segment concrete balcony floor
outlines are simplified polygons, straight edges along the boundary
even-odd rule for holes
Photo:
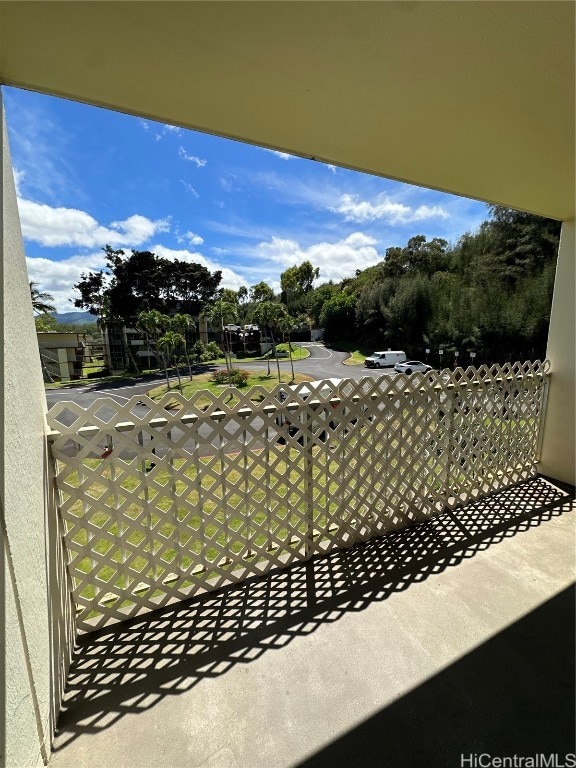
[[[277,768],[326,766],[460,768],[462,755],[511,756],[574,752],[574,503],[570,492],[539,478],[411,528],[211,594],[81,638],[75,653],[50,768],[175,768]]]

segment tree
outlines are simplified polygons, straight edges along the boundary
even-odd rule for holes
[[[440,238],[434,238],[428,243],[425,236],[419,235],[410,239],[404,248],[395,247],[387,249],[385,261],[382,268],[383,277],[399,277],[408,273],[419,273],[429,275],[447,268],[449,259],[447,253],[448,242]]]
[[[367,343],[373,343],[380,346],[386,337],[386,322],[384,316],[386,307],[395,293],[398,281],[391,278],[384,278],[373,284],[365,284],[357,297],[356,310],[356,333]]]
[[[526,277],[539,274],[548,262],[555,262],[558,248],[560,229],[560,222],[491,204],[489,208],[491,218],[481,224],[480,233],[484,238],[482,251],[477,251],[474,265],[490,284],[496,279],[507,290],[514,290],[518,282]]]
[[[177,351],[185,342],[183,335],[172,330],[167,330],[157,341],[157,346],[163,352],[164,356],[167,361],[172,361],[175,368],[178,380],[179,389],[182,394],[182,383],[178,363],[178,358]]]
[[[314,268],[310,261],[304,261],[301,265],[290,267],[281,274],[280,278],[283,303],[287,305],[290,310],[295,311],[302,311],[306,295],[312,290],[314,281],[319,277],[319,268]]]
[[[231,365],[229,345],[226,338],[225,325],[237,320],[237,309],[236,305],[230,302],[219,299],[206,308],[203,314],[210,326],[219,328],[221,335],[223,350],[225,357],[227,372],[230,380],[232,366]]]
[[[390,343],[414,350],[420,350],[423,345],[423,337],[426,332],[431,315],[431,307],[429,285],[429,280],[423,274],[408,274],[399,281],[398,288],[383,312]]]
[[[152,349],[165,373],[167,387],[169,390],[168,361],[165,352],[165,347],[159,343],[160,340],[169,328],[170,322],[170,318],[156,310],[151,310],[147,312],[141,312],[138,316],[136,324],[136,328],[143,333],[149,345]]]
[[[107,274],[101,270],[96,272],[81,273],[81,279],[74,287],[80,294],[80,298],[74,299],[74,306],[85,309],[91,314],[96,315],[98,325],[106,325],[111,320],[110,305],[109,297],[107,291],[109,279]]]
[[[247,317],[249,294],[247,286],[241,286],[238,290],[237,294],[238,312],[239,320],[242,327],[242,336],[244,355],[246,355],[246,330],[245,328]]]
[[[262,281],[250,288],[250,297],[251,301],[258,303],[266,301],[274,301],[274,293],[271,287],[266,282]]]
[[[54,331],[58,330],[59,324],[54,316],[46,313],[41,313],[34,318],[37,332],[47,332]]]
[[[52,303],[54,300],[53,296],[46,292],[42,292],[40,291],[36,282],[30,280],[29,285],[32,303],[33,312],[38,315],[51,313],[56,311],[55,307]]]
[[[190,315],[177,313],[170,318],[170,328],[181,335],[183,339],[183,347],[189,371],[189,376],[191,382],[193,377],[189,354],[187,339],[187,333],[190,328],[195,327],[193,319]]]
[[[222,288],[219,293],[219,299],[223,301],[227,302],[233,305],[238,305],[238,293],[232,289],[228,288]]]
[[[80,282],[73,287],[80,293],[80,298],[75,299],[74,305],[100,317],[106,323],[118,323],[124,326],[132,323],[141,312],[156,310],[165,314],[181,313],[196,316],[207,303],[214,298],[221,279],[221,272],[217,271],[212,274],[202,265],[163,258],[149,251],[132,251],[130,256],[126,256],[124,250],[115,250],[107,245],[104,249],[107,264],[106,268],[97,272],[82,273]]]
[[[339,287],[332,282],[328,282],[319,286],[311,291],[308,296],[308,313],[314,325],[318,326],[320,323],[320,316],[324,303],[330,299],[335,293],[339,293],[340,291]]]
[[[276,353],[276,344],[274,334],[274,330],[280,330],[288,314],[284,305],[275,302],[265,301],[258,305],[255,312],[255,316],[259,324],[267,329],[271,337],[273,354],[276,360],[279,382],[281,378],[278,357]],[[269,357],[268,359],[268,375],[270,375]]]
[[[295,322],[293,317],[286,313],[285,315],[278,318],[277,327],[280,333],[288,338],[288,346],[292,377],[292,381],[294,381],[295,376],[293,363],[292,348],[290,337]]]
[[[237,299],[239,304],[243,304],[247,302],[249,297],[248,288],[245,286],[240,286],[240,287],[237,292]]]
[[[332,341],[339,338],[345,339],[353,338],[355,333],[355,321],[356,297],[340,293],[335,295],[324,304],[322,310],[320,317],[320,321],[321,325],[324,329],[324,335],[327,341]]]

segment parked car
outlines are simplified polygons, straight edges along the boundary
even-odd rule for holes
[[[406,355],[404,351],[393,351],[389,350],[385,351],[375,352],[364,360],[365,367],[372,368],[392,367],[396,364],[406,361]]]
[[[410,373],[417,372],[426,373],[432,370],[432,367],[429,365],[420,361],[405,361],[407,362],[398,363],[394,366],[394,370],[399,373],[412,374]]]

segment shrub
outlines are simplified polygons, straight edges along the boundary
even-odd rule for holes
[[[236,387],[241,388],[246,386],[250,375],[248,371],[240,369],[231,369],[230,374],[224,369],[220,369],[212,373],[211,380],[218,385],[225,385],[229,384]]]
[[[223,356],[223,353],[215,341],[212,341],[205,345],[205,353],[207,361],[219,358]]]
[[[210,342],[206,344],[199,340],[193,344],[189,355],[196,364],[208,362],[222,356],[222,353],[218,346],[215,342]]]

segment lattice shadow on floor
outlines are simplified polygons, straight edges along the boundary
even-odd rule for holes
[[[295,637],[310,634],[324,623],[336,621],[348,612],[361,610],[459,563],[502,541],[573,509],[573,494],[539,477],[454,511],[448,511],[428,521],[331,554],[184,602],[80,638],[69,674],[65,699],[59,720],[55,751],[62,749],[81,734],[100,732],[128,714],[148,710],[164,697],[190,691],[201,679],[223,674],[236,664],[247,663],[292,641]]]

